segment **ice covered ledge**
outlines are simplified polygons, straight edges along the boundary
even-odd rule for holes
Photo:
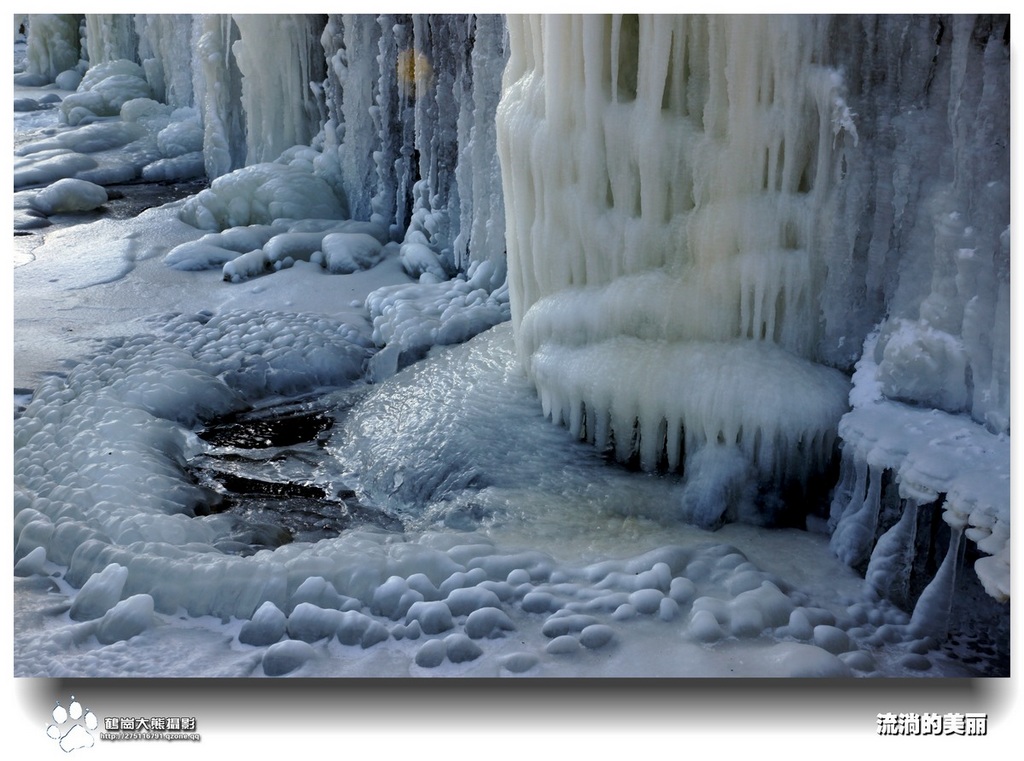
[[[830,457],[837,423],[847,406],[848,383],[840,373],[814,363],[819,327],[817,299],[824,275],[821,226],[832,198],[833,179],[855,134],[838,75],[815,60],[818,19],[761,17],[546,17],[509,19],[510,56],[497,117],[506,209],[510,299],[518,351],[551,416],[600,446],[612,446],[620,459],[638,458],[642,467],[682,466],[686,472],[682,516],[702,525],[716,525],[725,510],[748,508],[751,486],[799,481]]]
[[[878,333],[870,335],[854,376],[853,409],[843,417],[838,430],[843,441],[842,472],[832,505],[832,548],[842,560],[853,566],[867,564],[866,581],[878,594],[908,603],[910,575],[916,565],[918,513],[929,506],[940,509],[941,518],[950,528],[950,563],[946,573],[938,573],[917,601],[918,617],[925,617],[927,608],[939,606],[948,610],[963,537],[985,554],[974,562],[974,569],[988,594],[1000,601],[1010,600],[1010,440],[1006,434],[994,434],[965,414],[952,414],[936,409],[907,406],[882,396],[883,383],[874,357]],[[885,495],[885,483],[891,483],[896,495]]]

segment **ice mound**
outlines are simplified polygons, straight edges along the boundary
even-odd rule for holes
[[[98,621],[95,633],[97,640],[102,644],[110,644],[129,639],[140,634],[153,625],[154,602],[148,594],[137,594],[120,601]]]
[[[70,610],[71,618],[79,621],[99,618],[108,612],[120,601],[122,592],[128,576],[128,570],[124,567],[117,564],[110,564],[101,571],[95,574],[86,581],[75,598]]]
[[[385,348],[371,359],[372,379],[382,380],[421,356],[432,346],[458,344],[510,318],[507,285],[492,287],[494,269],[489,261],[473,263],[465,277],[460,276],[448,281],[389,286],[378,289],[369,295],[366,302],[373,324],[373,337],[377,345]]]
[[[374,266],[384,256],[382,241],[372,235],[356,232],[339,232],[326,235],[322,242],[323,262],[325,267],[333,273],[348,274]]]
[[[164,258],[165,265],[182,270],[200,270],[221,267],[225,281],[238,282],[270,272],[291,267],[297,260],[318,263],[334,274],[348,274],[375,266],[398,244],[388,246],[387,231],[382,225],[354,220],[277,219],[271,224],[255,224],[231,227],[176,246]]]
[[[36,210],[47,215],[64,212],[90,211],[101,206],[106,203],[108,199],[107,192],[100,186],[87,181],[67,178],[59,180],[38,193],[32,198],[31,203]]]
[[[200,229],[218,231],[241,226],[270,224],[278,219],[318,218],[341,219],[347,216],[347,206],[344,198],[339,198],[332,186],[301,163],[259,163],[216,178],[210,188],[189,199],[180,212],[182,220]]]
[[[30,97],[23,97],[15,98],[13,102],[13,109],[15,113],[23,113],[42,110],[54,107],[54,102],[46,100],[46,95],[38,99]],[[55,102],[59,103],[60,97],[51,93],[50,96],[56,98]]]
[[[101,117],[117,116],[128,101],[139,98],[150,99],[153,94],[142,66],[124,59],[104,62],[91,66],[83,77],[76,92],[63,100],[60,106],[63,121],[72,126],[90,123]]]
[[[201,129],[197,112],[192,108],[174,109],[145,97],[124,102],[119,112],[121,119],[109,117],[96,122],[82,121],[81,126],[19,146],[15,151],[14,185],[16,189],[50,184],[65,177],[102,185],[125,183],[140,178],[152,181],[160,181],[195,178],[203,174],[201,151],[197,144],[197,137],[201,145]]]

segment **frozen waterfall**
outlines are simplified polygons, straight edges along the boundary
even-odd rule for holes
[[[147,257],[159,256],[165,274],[206,277],[245,308],[163,316],[147,335],[110,340],[99,355],[41,383],[15,423],[15,557],[25,575],[60,566],[91,622],[111,616],[119,599],[148,621],[177,613],[244,618],[247,636],[302,638],[355,626],[364,650],[389,639],[408,657],[414,638],[459,629],[410,655],[418,669],[470,657],[469,639],[500,639],[511,625],[542,636],[532,616],[549,613],[560,642],[545,658],[612,641],[608,628],[639,614],[685,621],[686,647],[763,633],[814,649],[821,673],[859,669],[830,634],[882,647],[866,609],[905,638],[943,638],[968,563],[988,606],[1010,598],[1010,311],[1009,18],[985,16],[634,16],[91,14],[30,16],[19,87],[57,90],[15,105],[26,112],[52,110],[59,125],[15,142],[16,229],[27,236],[69,213],[101,213],[110,185],[193,181],[205,186],[159,216],[159,231],[75,251],[76,262],[99,262],[82,287],[118,281]],[[225,514],[208,514],[207,495],[183,465],[208,451],[196,427],[280,396],[316,391],[363,382],[372,387],[355,407],[333,411],[332,461],[399,516],[419,502],[408,536],[360,529],[318,541],[263,545]],[[590,513],[639,515],[686,534],[731,523],[805,528],[864,579],[859,601],[829,615],[731,548],[638,550],[632,560],[565,561],[502,543],[561,509],[581,526]],[[391,273],[329,313],[304,313],[295,283],[343,283],[384,263]],[[494,532],[464,545],[446,532],[479,519]],[[603,615],[587,638],[556,619]],[[542,660],[503,652],[522,671]],[[271,293],[283,281],[290,312]],[[143,499],[126,482],[147,484]]]
[[[579,435],[647,469],[684,467],[683,515],[714,526],[744,493],[744,478],[778,485],[823,467],[831,458],[838,423],[845,460],[872,463],[874,498],[840,484],[833,508],[834,547],[854,565],[866,560],[884,527],[877,519],[881,473],[894,472],[902,499],[944,505],[944,518],[958,531],[967,524],[995,560],[981,560],[977,569],[994,596],[1008,595],[1008,452],[997,439],[1008,432],[1009,95],[1005,23],[991,19],[587,16],[510,19],[510,53],[498,119],[506,205],[511,305],[520,357],[539,390],[546,413]],[[973,490],[966,506],[937,472],[921,494],[904,458],[937,458],[936,447],[956,452],[993,483]],[[908,423],[920,406],[950,412],[979,458]],[[832,367],[849,369],[867,345],[879,394],[869,400],[860,388],[847,415],[849,385]],[[902,428],[883,454],[876,444],[876,403]],[[770,501],[756,510],[770,520]],[[875,324],[881,332],[864,344]]]
[[[777,487],[821,468],[831,456],[836,425],[846,406],[848,384],[840,373],[811,363],[818,340],[817,300],[826,271],[820,252],[834,179],[856,134],[840,88],[842,78],[816,61],[820,19],[657,19],[632,17],[532,18],[510,24],[512,50],[499,117],[506,197],[512,309],[522,361],[537,384],[547,412],[602,448],[613,445],[621,460],[639,452],[641,466],[650,470],[665,456],[668,467],[692,471],[685,499],[688,518],[713,526],[727,506],[708,481],[735,480],[746,472]],[[742,464],[721,469],[723,451]]]

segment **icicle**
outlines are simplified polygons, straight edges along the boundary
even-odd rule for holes
[[[914,609],[910,624],[911,631],[917,636],[931,636],[942,641],[947,634],[959,560],[959,552],[963,530],[953,526],[946,555],[935,576],[922,593]]]
[[[918,506],[915,500],[909,499],[905,501],[901,518],[880,537],[872,553],[865,576],[867,586],[880,596],[899,604],[904,604],[908,598],[910,576],[914,555],[914,547]]]
[[[856,566],[869,558],[874,543],[880,504],[882,475],[885,469],[858,459],[856,464],[857,472],[856,485],[852,493],[851,502],[837,524],[830,540],[830,548],[847,565]]]

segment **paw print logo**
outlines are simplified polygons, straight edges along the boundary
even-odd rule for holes
[[[58,700],[52,712],[53,723],[48,726],[46,732],[49,737],[58,742],[60,748],[69,753],[74,750],[93,746],[95,742],[93,732],[98,728],[98,719],[90,710],[86,709],[72,696],[70,705],[66,710]]]

